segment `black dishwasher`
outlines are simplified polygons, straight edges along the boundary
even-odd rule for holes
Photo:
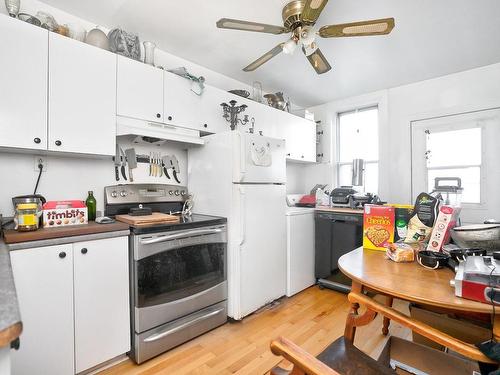
[[[362,246],[363,214],[355,214],[332,212],[323,212],[319,211],[315,213],[315,276],[320,287],[324,287],[344,292],[349,292],[351,286],[342,281],[341,274],[337,279],[335,276],[338,272],[338,261],[341,256],[361,246]]]

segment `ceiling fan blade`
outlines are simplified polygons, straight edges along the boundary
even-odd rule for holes
[[[374,20],[332,25],[324,26],[320,28],[318,33],[322,38],[339,37],[366,36],[377,35],[382,35],[389,34],[395,26],[394,18],[388,18],[384,19],[378,19]]]
[[[286,43],[281,43],[275,47],[271,50],[244,68],[243,71],[250,72],[248,71],[253,71],[283,51],[283,45]]]
[[[216,22],[216,26],[219,28],[249,31],[266,33],[275,34],[282,34],[288,32],[289,30],[281,26],[272,25],[241,20],[223,18]]]
[[[318,74],[322,74],[328,72],[331,68],[330,64],[322,53],[319,48],[316,51],[308,56],[306,56],[309,61],[317,73]]]
[[[316,22],[325,6],[329,0],[306,0],[304,7],[301,13],[301,21],[305,23],[312,24]]]

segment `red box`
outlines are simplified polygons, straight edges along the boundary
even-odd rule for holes
[[[43,205],[43,227],[46,228],[88,224],[88,219],[87,208],[84,202],[79,200],[69,200],[65,201],[49,201]]]

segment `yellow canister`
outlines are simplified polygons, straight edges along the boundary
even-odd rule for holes
[[[16,213],[17,231],[33,231],[38,229],[39,220],[38,217],[38,205],[35,203],[21,203],[16,206]]]

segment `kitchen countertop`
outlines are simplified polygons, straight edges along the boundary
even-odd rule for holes
[[[8,249],[6,245],[0,240],[0,348],[8,345],[20,335],[22,330],[22,325],[14,282]]]
[[[57,245],[78,242],[124,236],[128,236],[130,232],[128,224],[117,222],[110,224],[99,224],[93,222],[84,225],[55,228],[40,229],[32,232],[17,232],[13,230],[9,230],[5,231],[5,240],[7,249],[12,251],[22,249]]]
[[[345,213],[350,214],[356,214],[363,215],[364,211],[363,209],[352,209],[348,207],[316,207],[315,209],[316,211],[329,212]]]

